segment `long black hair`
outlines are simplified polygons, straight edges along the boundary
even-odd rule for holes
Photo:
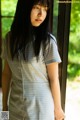
[[[43,43],[45,49],[46,46],[48,34],[49,23],[50,7],[50,0],[18,0],[18,1],[15,14],[14,17],[13,24],[12,22],[10,33],[10,48],[12,59],[16,56],[15,55],[19,56],[18,51],[22,51],[24,58],[25,60],[25,49],[27,45],[27,49],[28,48],[28,44],[31,42],[33,42],[33,37],[35,34],[35,40],[33,45],[34,51],[35,56],[38,57],[39,55],[41,43]],[[31,25],[30,16],[31,11],[34,4],[38,4],[36,3],[41,3],[43,5],[47,5],[49,8],[47,12],[47,14],[46,18],[42,24],[38,27],[34,27]]]

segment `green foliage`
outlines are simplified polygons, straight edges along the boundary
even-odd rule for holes
[[[76,32],[76,30],[78,27],[80,32],[80,27],[77,25],[80,25],[80,4],[79,4],[75,2],[74,1],[76,0],[71,0],[73,1],[72,5],[71,14],[71,31]]]
[[[71,80],[71,78],[75,78],[76,76],[80,76],[80,4],[75,3],[73,2],[71,10],[71,16],[70,31],[70,36],[69,47],[68,62],[68,76]]]
[[[15,11],[16,7],[17,0],[1,0],[1,12],[2,16],[4,16],[2,19],[2,37],[4,38],[6,34],[10,29],[10,28],[12,21],[13,18],[8,18],[5,16],[12,16],[10,17],[14,16]]]
[[[14,16],[14,13],[16,8],[16,4],[17,0],[1,0],[1,12],[3,16]]]
[[[2,21],[2,37],[4,38],[7,32],[10,31],[10,27],[12,22],[12,18],[3,18]]]

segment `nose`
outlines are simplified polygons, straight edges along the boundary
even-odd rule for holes
[[[42,15],[42,11],[43,10],[39,9],[38,14],[38,16],[41,16]]]

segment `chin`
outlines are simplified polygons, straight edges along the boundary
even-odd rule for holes
[[[32,24],[32,26],[37,27],[38,27],[42,24],[40,23],[38,24]]]
[[[33,25],[34,27],[38,27],[42,24],[38,24],[37,25]]]

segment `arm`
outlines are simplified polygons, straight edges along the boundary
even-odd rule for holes
[[[2,98],[2,102],[3,106],[1,107],[3,107],[3,111],[7,111],[8,110],[7,106],[8,96],[10,86],[11,76],[11,71],[7,62],[6,60],[4,64],[4,69],[2,73],[2,96],[3,94]]]
[[[62,120],[64,117],[64,113],[61,106],[61,101],[60,88],[59,82],[58,69],[58,63],[56,62],[54,63],[48,64],[47,67],[48,74],[50,82],[50,86],[52,94],[54,101],[54,111],[56,120]]]

